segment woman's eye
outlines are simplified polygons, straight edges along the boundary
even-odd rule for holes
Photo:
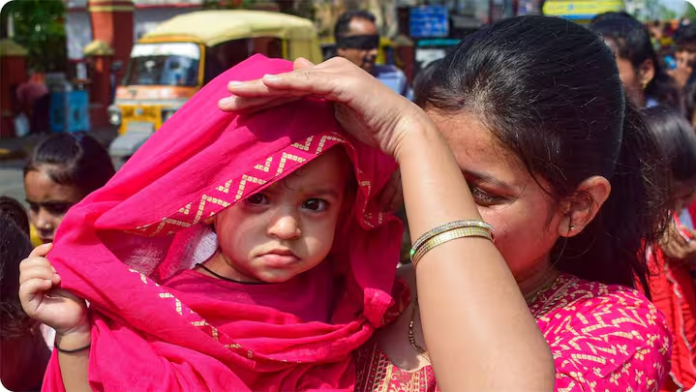
[[[496,203],[501,198],[493,196],[477,187],[471,186],[471,191],[476,203],[480,205],[491,205]]]
[[[37,213],[39,212],[40,206],[37,204],[33,203],[29,203],[30,209],[32,212]]]
[[[266,196],[262,194],[255,194],[250,196],[246,199],[246,203],[248,204],[255,205],[259,205],[268,204],[268,200]]]
[[[328,208],[328,204],[329,203],[324,200],[318,199],[309,199],[303,203],[303,208],[312,211],[316,212],[320,212],[324,211]]]

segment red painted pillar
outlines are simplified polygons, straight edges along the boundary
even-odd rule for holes
[[[98,42],[110,49],[111,53],[92,53],[92,73],[90,91],[92,106],[90,111],[92,126],[103,126],[108,125],[107,109],[111,102],[111,65],[116,61],[127,64],[134,41],[134,5],[132,0],[89,0],[88,4],[92,27],[93,45]],[[123,75],[116,75],[118,80]]]
[[[113,51],[107,44],[102,41],[93,41],[84,50],[84,54],[88,60],[89,70],[89,80],[88,89],[90,101],[90,120],[93,127],[99,127],[108,125],[108,116],[107,111],[108,107],[111,103],[111,67],[113,59]]]
[[[0,138],[15,137],[14,120],[15,116],[19,114],[19,108],[16,95],[16,89],[28,79],[26,68],[26,50],[19,45],[8,39],[0,40]]]
[[[113,48],[115,61],[127,62],[134,42],[134,5],[132,0],[89,0],[89,9],[91,20],[93,36],[93,40],[98,41],[102,41]]]

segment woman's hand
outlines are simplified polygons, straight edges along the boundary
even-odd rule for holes
[[[27,259],[23,260],[20,265],[20,282],[19,297],[24,311],[32,318],[55,329],[59,336],[78,334],[84,335],[90,332],[86,302],[70,293],[60,288],[61,278],[45,257],[51,248],[51,244],[45,244],[34,249]]]
[[[295,60],[295,71],[277,75],[267,75],[263,79],[246,82],[231,82],[228,87],[233,96],[220,101],[219,105],[222,110],[240,112],[253,112],[284,104],[305,97],[316,97],[336,102],[336,118],[345,129],[360,141],[379,148],[387,154],[397,157],[401,140],[411,129],[423,128],[423,124],[436,129],[424,112],[412,103],[394,92],[375,78],[347,60],[337,57],[316,65],[304,59]]]
[[[692,236],[696,233],[683,227],[679,227],[674,223],[672,223],[666,232],[661,244],[661,249],[667,258],[676,262],[688,264],[692,270],[696,265],[696,240],[687,240],[682,233],[686,231]]]

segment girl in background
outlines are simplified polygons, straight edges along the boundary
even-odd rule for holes
[[[610,12],[596,16],[588,28],[601,36],[614,53],[620,77],[626,90],[627,95],[640,107],[662,105],[672,107],[680,111],[684,111],[682,97],[679,88],[669,75],[665,72],[658,60],[647,30],[641,23],[627,13]]]
[[[36,146],[24,169],[24,181],[26,200],[30,207],[31,237],[34,246],[53,241],[54,235],[66,212],[90,193],[104,185],[116,172],[106,149],[97,141],[89,135],[81,133],[60,133],[48,137]]]
[[[667,236],[649,259],[649,285],[653,303],[663,312],[672,333],[673,344],[670,376],[661,391],[687,391],[694,387],[696,379],[696,292],[690,271],[695,267],[693,257],[675,258],[679,248],[688,247],[693,240],[693,226],[691,222],[683,222],[678,216],[693,202],[696,191],[696,135],[692,127],[680,113],[672,109],[660,107],[644,109],[648,127],[658,144],[666,163],[670,178],[668,206],[674,213],[674,221],[671,231],[678,231],[677,235]],[[686,220],[690,218],[686,213]]]

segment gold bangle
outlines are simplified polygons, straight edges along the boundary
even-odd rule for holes
[[[415,253],[412,258],[412,262],[415,268],[422,257],[428,252],[434,248],[445,243],[456,239],[468,237],[476,237],[485,238],[492,241],[493,237],[491,233],[487,229],[479,227],[466,227],[464,228],[453,229],[436,235],[422,245]]]
[[[438,226],[430,230],[418,238],[418,240],[414,242],[410,253],[411,259],[415,255],[420,247],[426,242],[440,234],[454,229],[467,228],[479,228],[487,230],[493,238],[493,227],[485,222],[476,220],[460,220]]]

